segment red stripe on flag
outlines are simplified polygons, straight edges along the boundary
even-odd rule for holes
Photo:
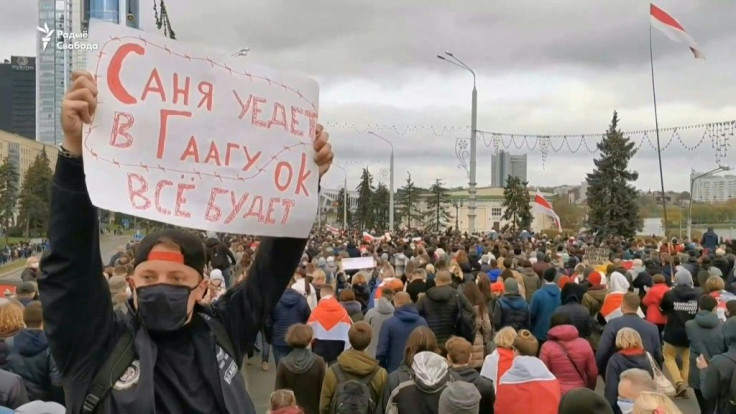
[[[540,205],[549,209],[553,209],[552,208],[551,206],[543,196],[539,194],[538,193],[535,197],[535,202]]]
[[[650,6],[650,12],[651,16],[663,23],[667,25],[682,31],[685,32],[685,29],[669,14],[652,3]]]

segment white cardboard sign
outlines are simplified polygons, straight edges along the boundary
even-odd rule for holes
[[[317,207],[318,169],[314,161],[313,143],[318,113],[318,84],[313,80],[251,65],[236,68],[208,53],[162,36],[93,19],[90,24],[90,40],[98,43],[99,49],[87,52],[87,68],[97,80],[98,104],[92,124],[83,130],[84,163],[87,186],[92,202],[99,207],[185,227],[222,232],[274,236],[306,237],[312,225]]]
[[[373,257],[359,257],[357,258],[346,258],[342,259],[343,270],[349,270],[370,269],[376,267],[376,263]]]

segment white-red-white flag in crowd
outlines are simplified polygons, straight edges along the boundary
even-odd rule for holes
[[[330,225],[326,225],[325,228],[327,231],[336,236],[340,235],[340,229],[336,227]]]
[[[694,39],[689,35],[678,21],[664,10],[652,3],[650,6],[650,18],[652,27],[656,28],[672,40],[688,45],[688,46],[696,58],[705,58],[704,54],[700,51],[698,46]]]
[[[557,227],[558,231],[562,230],[559,216],[555,212],[550,204],[540,192],[537,192],[534,199],[534,210],[540,212],[549,216],[553,218]]]

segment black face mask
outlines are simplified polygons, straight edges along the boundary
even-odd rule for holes
[[[187,306],[190,294],[197,286],[193,288],[183,285],[158,284],[154,285],[141,287],[136,289],[138,305],[138,315],[143,323],[149,330],[161,332],[177,330],[185,324],[188,318]]]

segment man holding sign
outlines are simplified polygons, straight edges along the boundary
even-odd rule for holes
[[[206,294],[207,282],[203,275],[206,259],[202,240],[194,234],[171,229],[145,236],[136,252],[135,271],[129,282],[133,294],[127,316],[113,312],[109,290],[104,278],[99,248],[97,212],[91,201],[95,196],[88,190],[82,158],[84,124],[91,124],[98,108],[98,86],[90,72],[74,72],[72,85],[63,102],[61,115],[64,139],[54,176],[49,234],[50,252],[43,260],[39,285],[44,307],[45,327],[53,354],[62,373],[68,413],[256,413],[239,371],[242,357],[253,345],[257,332],[281,295],[298,264],[306,244],[306,238],[263,237],[246,281],[232,289],[210,307],[199,306],[196,302]],[[317,124],[312,144],[320,178],[331,166],[333,155],[327,133]]]

